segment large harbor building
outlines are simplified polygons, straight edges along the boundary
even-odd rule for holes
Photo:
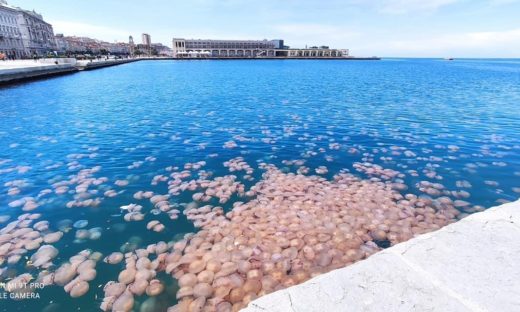
[[[272,40],[223,40],[201,39],[192,39],[174,38],[172,41],[173,53],[173,57],[179,58],[255,58],[334,58],[349,57],[349,49],[331,49],[327,46],[304,48],[306,49],[292,49],[284,44],[284,40],[280,39]]]

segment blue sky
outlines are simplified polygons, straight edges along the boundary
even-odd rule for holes
[[[140,42],[140,34],[146,32],[152,34],[152,41],[171,45],[171,37],[229,39],[267,39],[283,38],[291,47],[302,47],[314,45],[326,45],[339,48],[350,48],[353,55],[365,56],[466,57],[520,57],[520,0],[306,0],[151,0],[145,1],[103,0],[76,1],[64,0],[8,0],[9,4],[28,9],[34,9],[53,25],[57,34],[88,36],[109,41],[127,41],[130,34]]]

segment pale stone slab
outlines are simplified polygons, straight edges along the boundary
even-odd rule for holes
[[[300,312],[311,311],[459,311],[470,311],[462,303],[446,294],[436,286],[428,281],[423,279],[407,266],[400,256],[383,252],[351,266],[346,269],[337,270],[317,277],[297,286],[286,289],[258,299],[251,304],[244,311],[296,311]]]
[[[435,232],[425,234],[387,249],[351,266],[330,272],[312,279],[302,284],[264,296],[250,303],[244,311],[250,312],[265,311],[283,312],[288,311],[386,311],[495,311],[499,312],[520,311],[520,200],[475,214]]]
[[[484,212],[472,214],[463,220],[480,220],[484,221],[493,220],[508,220],[515,224],[520,228],[520,201],[516,201],[499,206],[487,209]]]
[[[455,293],[475,310],[487,311],[520,311],[520,227],[516,226],[512,221],[504,219],[497,219],[489,211],[486,215],[491,217],[468,218],[430,234],[392,248],[390,252],[401,254],[409,266],[414,268],[447,292]]]

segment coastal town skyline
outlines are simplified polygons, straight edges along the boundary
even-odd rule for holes
[[[324,5],[303,1],[298,3],[290,1],[282,4],[266,1],[261,5],[238,1],[217,2],[208,0],[199,0],[188,3],[155,1],[146,6],[134,3],[129,4],[118,1],[81,3],[73,9],[63,1],[57,0],[44,3],[31,0],[10,0],[9,4],[38,12],[53,26],[55,34],[63,33],[67,36],[85,36],[110,42],[128,42],[128,35],[140,39],[141,33],[150,33],[154,41],[170,47],[172,37],[211,39],[246,39],[283,38],[294,47],[302,48],[308,46],[325,44],[339,48],[350,48],[355,55],[368,55],[407,57],[518,57],[520,49],[520,26],[514,15],[520,8],[520,2],[515,0],[487,0],[475,1],[439,0],[431,2],[387,0],[363,2],[359,1],[331,1]],[[255,12],[254,23],[246,13],[254,6]],[[107,14],[97,14],[93,7],[102,7]]]
[[[243,40],[224,40],[172,38],[172,47],[152,41],[152,36],[148,33],[142,33],[140,43],[130,35],[127,42],[121,41],[109,42],[89,37],[90,33],[83,36],[72,36],[54,32],[53,26],[45,20],[43,16],[34,10],[29,10],[19,7],[10,5],[4,0],[0,0],[0,61],[32,58],[36,60],[42,57],[48,58],[61,57],[80,59],[106,59],[111,58],[172,57],[177,59],[182,58],[256,58],[260,59],[273,58],[328,58],[378,60],[378,57],[354,57],[350,55],[349,49],[339,49],[325,45],[312,45],[303,49],[291,48],[283,39]],[[77,69],[83,68],[81,63],[72,66],[73,61],[70,66]]]

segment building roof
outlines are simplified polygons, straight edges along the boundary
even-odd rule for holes
[[[10,5],[4,0],[0,0],[0,8],[2,8],[14,11],[14,12],[23,14],[28,15],[34,18],[39,20],[41,22],[46,24],[50,26],[53,26],[44,20],[42,15],[33,10],[32,11],[23,9],[22,8]]]

